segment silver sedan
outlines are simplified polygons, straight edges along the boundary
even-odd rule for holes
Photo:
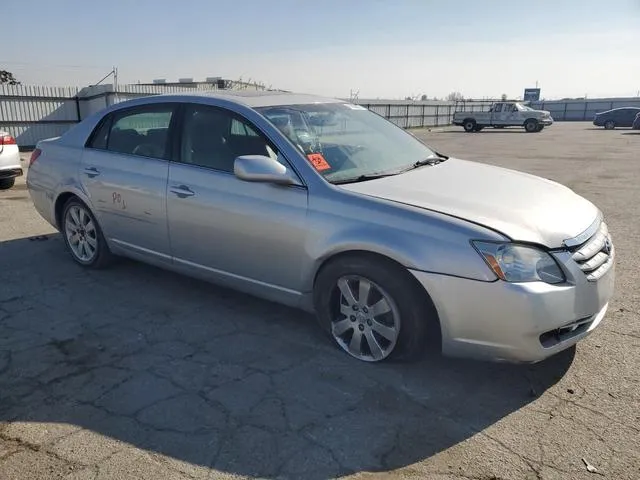
[[[376,362],[390,358],[412,360],[431,350],[450,355],[534,363],[565,349],[591,333],[602,321],[614,288],[614,249],[603,215],[596,206],[562,185],[535,176],[450,157],[427,146],[407,132],[365,108],[341,100],[274,92],[222,92],[214,94],[161,95],[120,103],[86,119],[60,137],[40,142],[31,159],[26,183],[37,212],[60,231],[73,261],[92,269],[108,265],[115,256],[125,256],[230,287],[277,302],[314,312],[321,326],[341,349],[359,360]]]

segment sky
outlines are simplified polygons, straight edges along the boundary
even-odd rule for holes
[[[633,96],[640,93],[640,0],[541,0],[534,2],[518,0],[206,0],[111,0],[107,3],[76,0],[23,0],[6,2],[1,13],[0,69],[11,71],[24,85],[93,85],[117,66],[119,83],[146,83],[160,77],[172,81],[188,76],[197,80],[213,77],[259,81],[274,88],[345,98],[356,92],[360,98],[400,99],[409,96],[443,97],[456,90],[468,98],[495,98],[505,94],[511,98],[522,96],[524,88],[539,85],[543,98]]]

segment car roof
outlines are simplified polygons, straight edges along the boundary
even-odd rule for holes
[[[640,111],[640,107],[628,106],[624,107],[618,107],[601,112],[602,113],[614,112],[622,110],[635,110]]]
[[[232,90],[220,90],[216,91],[208,91],[187,92],[176,94],[164,94],[153,96],[156,98],[171,98],[177,100],[186,99],[192,99],[193,97],[210,98],[217,98],[251,107],[259,107],[300,104],[327,103],[344,103],[344,101],[338,99],[307,94],[278,91]]]

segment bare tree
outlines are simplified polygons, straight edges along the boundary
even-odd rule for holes
[[[5,70],[0,70],[0,84],[16,85],[20,85],[20,82],[14,77],[13,73],[10,72]]]
[[[464,100],[464,96],[459,92],[452,92],[447,95],[446,100],[451,101],[459,101]]]

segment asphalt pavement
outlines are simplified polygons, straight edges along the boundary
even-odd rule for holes
[[[557,124],[536,135],[519,129],[489,130],[467,135],[461,128],[413,131],[443,153],[529,172],[564,183],[596,203],[604,212],[616,246],[617,292],[601,327],[576,347],[537,365],[510,365],[442,358],[426,359],[416,364],[361,364],[332,345],[307,314],[132,261],[123,261],[105,271],[86,271],[72,263],[58,234],[35,213],[22,177],[13,189],[0,192],[0,480],[288,478],[301,479],[348,478],[517,480],[607,478],[640,479],[640,254],[640,132],[595,130],[588,123]]]

